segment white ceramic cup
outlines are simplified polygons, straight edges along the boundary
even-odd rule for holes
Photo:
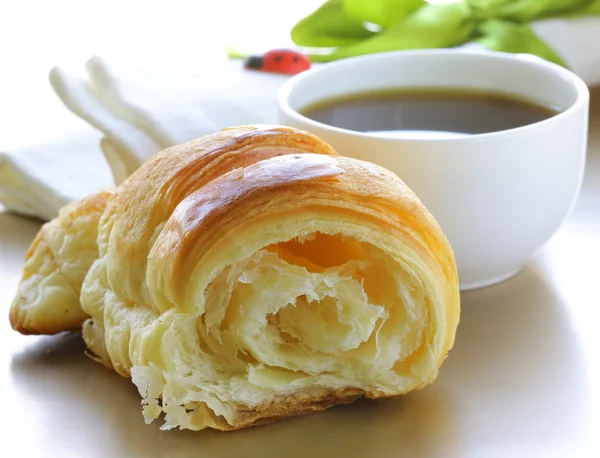
[[[332,145],[340,154],[376,163],[394,172],[415,192],[441,225],[455,252],[461,289],[472,289],[496,283],[515,275],[558,229],[574,205],[582,182],[586,152],[589,93],[583,81],[569,70],[532,56],[462,50],[426,50],[383,53],[347,59],[324,65],[300,74],[287,81],[278,93],[281,124],[311,131]],[[546,120],[522,127],[498,132],[451,138],[389,138],[329,126],[304,117],[301,113],[305,107],[330,98],[370,91],[411,87],[464,88],[504,93],[560,109],[559,114]]]

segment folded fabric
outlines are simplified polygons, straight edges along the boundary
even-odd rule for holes
[[[60,208],[71,201],[78,200],[89,194],[102,188],[112,186],[113,182],[110,170],[100,151],[99,145],[102,134],[92,129],[88,129],[57,138],[50,141],[9,152],[0,152],[0,202],[13,211],[47,220],[51,219],[57,215]]]
[[[277,107],[274,99],[278,88],[286,80],[285,76],[244,70],[239,60],[211,65],[202,73],[183,75],[137,71],[121,68],[99,57],[94,57],[86,63],[87,80],[83,80],[59,68],[52,69],[49,80],[57,94],[71,111],[101,131],[104,135],[101,145],[117,184],[123,180],[142,164],[151,155],[167,147],[185,142],[230,126],[248,124],[268,124],[277,122]]]
[[[240,61],[211,62],[204,71],[187,74],[137,70],[120,66],[94,56],[86,64],[84,77],[79,72],[57,67],[50,72],[51,85],[66,107],[95,128],[50,142],[0,154],[0,202],[10,210],[48,220],[56,216],[63,205],[104,188],[120,183],[153,154],[163,149],[233,125],[254,124],[272,124],[277,122],[277,109],[275,95],[286,76],[244,70]]]

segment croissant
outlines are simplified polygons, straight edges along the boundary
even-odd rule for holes
[[[330,146],[308,133],[284,127],[252,126],[229,129],[156,154],[113,192],[106,191],[64,208],[56,219],[43,226],[29,250],[22,280],[10,316],[13,328],[23,333],[53,333],[80,328],[91,356],[123,376],[130,377],[140,392],[146,423],[164,415],[164,429],[175,428],[233,430],[321,410],[362,397],[373,398],[397,395],[431,384],[453,343],[459,319],[459,289],[452,249],[437,223],[418,199],[396,175],[376,165],[336,155]]]

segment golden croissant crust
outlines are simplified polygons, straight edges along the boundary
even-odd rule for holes
[[[293,129],[265,126],[232,128],[156,154],[115,191],[92,196],[63,210],[58,218],[44,226],[29,251],[23,279],[11,311],[12,327],[24,333],[53,333],[83,325],[83,338],[96,359],[134,381],[143,399],[144,418],[149,422],[164,414],[165,427],[232,430],[323,409],[364,396],[372,398],[402,394],[432,382],[453,343],[459,316],[459,296],[456,269],[451,248],[435,220],[397,176],[373,164],[342,157],[313,135]]]

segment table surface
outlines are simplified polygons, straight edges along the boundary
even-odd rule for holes
[[[599,457],[600,453],[600,299],[597,289],[600,277],[600,87],[592,92],[589,150],[585,180],[578,204],[561,230],[519,275],[499,285],[462,294],[462,318],[454,348],[443,366],[438,380],[427,388],[395,399],[365,401],[269,426],[228,433],[213,431],[160,431],[157,424],[145,425],[142,419],[139,394],[130,382],[84,356],[84,346],[79,335],[44,337],[22,336],[11,330],[7,318],[0,319],[0,385],[4,407],[0,421],[0,457],[179,457],[280,456],[433,457]],[[41,222],[0,211],[0,302],[5,318],[17,285],[25,252]]]

